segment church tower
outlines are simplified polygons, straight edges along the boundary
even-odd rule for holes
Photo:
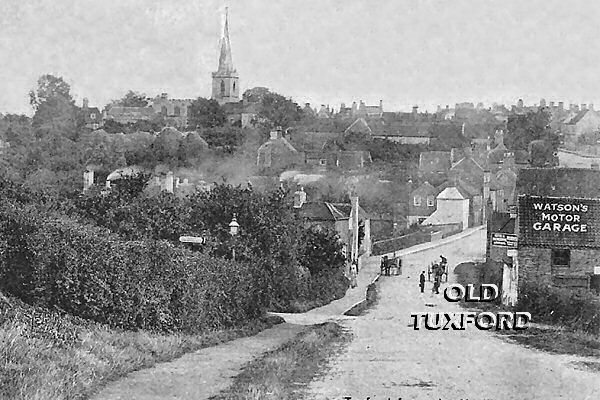
[[[220,43],[220,50],[218,70],[212,73],[212,99],[216,100],[220,104],[235,102],[239,102],[239,77],[233,66],[228,26],[228,13],[226,7],[226,15],[223,34]]]

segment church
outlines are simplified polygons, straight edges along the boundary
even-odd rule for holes
[[[223,34],[220,45],[220,49],[219,62],[217,71],[212,73],[212,99],[217,101],[221,105],[228,103],[239,102],[239,76],[233,65],[231,50],[231,45],[229,36],[228,15],[226,8],[226,15]]]
[[[240,101],[239,75],[233,65],[229,29],[228,12],[226,8],[225,22],[222,36],[220,40],[220,50],[217,71],[212,73],[212,89],[211,98],[223,106],[228,117],[230,123],[238,123],[242,126],[248,126],[256,116],[255,105]],[[188,111],[194,99],[170,99],[167,93],[163,93],[150,100],[147,107],[124,107],[111,105],[106,107],[102,114],[102,120],[112,120],[119,123],[126,124],[144,120],[151,120],[157,116],[164,118],[168,125],[183,129],[187,126]]]

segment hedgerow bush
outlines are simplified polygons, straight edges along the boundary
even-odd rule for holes
[[[58,214],[39,214],[33,206],[24,206],[5,203],[0,209],[0,234],[3,239],[0,243],[0,288],[31,304],[63,310],[76,316],[127,329],[143,329],[167,331],[179,330],[191,332],[236,325],[261,315],[267,303],[267,280],[264,272],[249,263],[238,263],[188,251],[165,241],[124,241],[106,229],[81,224]]]
[[[534,321],[561,325],[569,329],[579,330],[594,334],[600,334],[600,297],[589,292],[556,287],[540,282],[534,282],[525,279],[519,289],[518,303],[515,308],[519,311],[531,312]]]

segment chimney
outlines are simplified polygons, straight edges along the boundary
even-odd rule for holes
[[[523,100],[521,99],[519,99],[517,103],[517,107],[519,108],[523,108]]]
[[[300,208],[305,204],[307,200],[307,196],[302,186],[300,189],[294,193],[294,208]]]
[[[540,98],[540,105],[539,103],[540,108],[542,108],[546,107],[546,101],[543,97],[541,100]]]
[[[447,106],[445,107],[448,112],[449,109],[449,105],[445,105]]]
[[[383,102],[380,98],[379,105],[380,111],[383,112]]]
[[[94,183],[94,171],[92,170],[86,169],[86,170],[83,175],[83,181],[84,179],[83,186],[83,191],[84,193],[92,187]]]
[[[308,108],[310,108],[310,103],[305,103],[305,107]]]
[[[168,172],[167,172],[164,184],[163,190],[168,191],[166,192],[173,193],[174,191],[174,178],[173,173],[174,172],[170,171]]]
[[[275,130],[270,132],[270,138],[271,140],[280,139],[282,138],[282,130],[281,126],[277,126]]]
[[[168,93],[161,93],[160,98],[162,99],[166,99],[164,100],[168,99]]]
[[[87,98],[83,98],[82,103],[82,107],[83,109],[87,109],[89,106],[89,100]]]
[[[558,101],[558,107],[559,111],[563,111],[564,107],[564,102],[560,101],[559,103]]]
[[[490,198],[490,189],[491,177],[491,173],[489,170],[485,170],[487,171],[484,171],[484,179],[483,196],[483,200],[486,201]]]
[[[581,105],[581,111],[586,111],[587,109],[587,104],[583,103]]]
[[[437,105],[437,109],[436,112],[439,113],[442,111],[441,106],[439,105]]]
[[[346,108],[345,105],[345,103],[341,103],[340,110],[341,111]]]
[[[412,112],[413,116],[415,116],[416,117],[418,113],[418,105],[414,105],[412,108]]]
[[[554,108],[555,104],[555,102],[554,101],[550,101],[549,106],[551,107],[549,108]]]
[[[354,100],[353,102],[352,105],[352,112],[353,116],[354,114],[357,110],[357,104]]]
[[[593,103],[591,103],[588,105],[588,109],[591,111],[594,111],[594,107]]]

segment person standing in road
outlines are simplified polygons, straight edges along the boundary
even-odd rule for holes
[[[420,273],[420,282],[419,284],[421,293],[424,293],[425,281],[425,271],[422,271],[421,275]]]

